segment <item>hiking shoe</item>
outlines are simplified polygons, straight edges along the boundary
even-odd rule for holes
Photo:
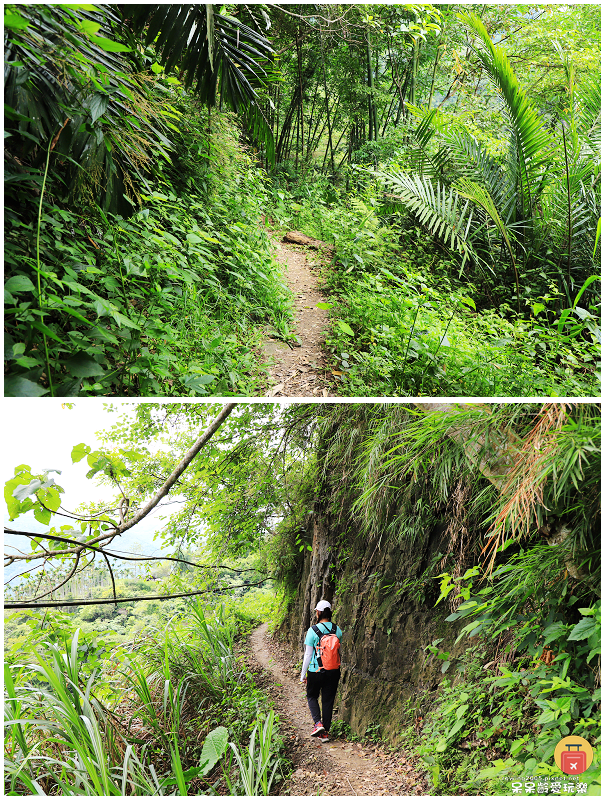
[[[321,732],[325,732],[325,728],[321,722],[317,722],[314,727],[310,735],[312,736],[316,736],[317,735]]]
[[[323,742],[327,742],[331,739],[330,738],[326,730],[325,729],[316,734],[315,738],[320,741]]]

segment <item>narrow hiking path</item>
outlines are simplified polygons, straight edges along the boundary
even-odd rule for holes
[[[252,632],[247,658],[252,658],[266,679],[262,688],[268,691],[280,716],[288,754],[294,764],[294,771],[280,792],[284,795],[295,796],[323,795],[328,796],[367,796],[423,795],[425,788],[419,770],[401,753],[388,754],[377,744],[346,741],[342,738],[335,738],[327,743],[321,743],[309,736],[312,724],[305,696],[305,689],[299,682],[299,671],[292,654],[282,655],[282,647],[278,644],[276,648],[265,623]]]
[[[330,385],[331,377],[328,373],[324,351],[324,330],[327,324],[327,311],[317,307],[317,303],[326,302],[318,287],[318,257],[316,253],[305,248],[279,241],[272,237],[277,259],[294,295],[294,332],[300,340],[300,345],[292,347],[286,343],[276,339],[267,340],[264,345],[265,354],[273,358],[273,365],[269,368],[270,384],[266,396],[290,396],[294,397],[317,396],[322,397],[337,396],[335,390]]]

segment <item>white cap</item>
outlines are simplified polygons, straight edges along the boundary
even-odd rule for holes
[[[326,609],[327,608],[332,609],[331,605],[328,601],[322,600],[317,603],[317,604],[315,608],[316,611],[322,611]]]

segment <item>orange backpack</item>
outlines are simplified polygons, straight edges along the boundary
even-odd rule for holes
[[[339,669],[341,664],[340,651],[340,640],[336,634],[337,626],[331,623],[332,627],[331,631],[322,632],[317,625],[312,626],[312,629],[319,639],[319,642],[316,649],[317,653],[317,661],[320,671],[323,669],[328,670],[332,670]]]

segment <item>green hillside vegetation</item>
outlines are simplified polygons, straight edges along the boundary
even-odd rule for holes
[[[65,606],[52,617],[52,627],[70,635],[80,629],[82,641],[100,636],[103,641],[100,646],[110,648],[130,641],[149,627],[160,629],[172,618],[185,615],[187,606],[185,598],[169,600],[143,599],[147,595],[163,595],[188,589],[192,591],[199,588],[199,582],[170,576],[163,578],[115,578],[116,597],[134,599],[117,603],[90,604],[83,606]],[[258,621],[263,621],[269,612],[274,590],[268,586],[261,588],[243,586],[233,573],[217,572],[206,585],[225,587],[227,602],[223,600],[229,613],[233,614],[241,632],[245,633]],[[92,571],[70,581],[60,589],[52,589],[52,600],[95,599],[109,600],[114,596],[110,576],[106,570],[101,570],[101,586],[89,586],[90,578],[95,578]],[[36,613],[16,612],[5,617],[4,628],[4,652],[18,653],[21,647],[29,647],[32,628],[36,628],[39,619]],[[5,591],[5,599],[9,601],[33,595],[38,582],[37,577],[28,582],[20,582],[15,588]],[[49,580],[39,585],[38,592],[55,584],[56,576],[50,576]],[[227,593],[228,584],[242,587]],[[246,579],[246,583],[256,583],[255,577]],[[169,572],[169,567],[164,565],[161,571]]]
[[[95,630],[73,629],[73,623],[90,617],[84,612],[72,618],[56,612],[28,619],[29,636],[19,636],[8,655],[5,673],[7,697],[5,708],[10,731],[5,745],[5,788],[9,794],[114,795],[192,795],[212,793],[220,786],[229,794],[265,795],[282,778],[281,741],[273,712],[268,710],[268,701],[235,655],[234,642],[239,630],[236,619],[255,624],[258,618],[238,604],[236,616],[225,606],[207,609],[198,601],[160,607],[147,601],[139,604],[144,610],[144,626],[116,625],[117,635],[102,631],[102,617],[97,614]],[[226,755],[226,769],[215,766]]]
[[[150,396],[261,395],[268,389],[266,361],[260,345],[267,335],[294,343],[290,293],[276,264],[268,231],[293,227],[334,245],[334,256],[322,266],[329,304],[328,359],[337,393],[353,396],[597,396],[601,379],[600,286],[601,20],[598,6],[465,6],[416,4],[325,6],[175,6],[171,17],[164,6],[9,5],[5,7],[6,99],[5,270],[6,394],[13,396]]]

